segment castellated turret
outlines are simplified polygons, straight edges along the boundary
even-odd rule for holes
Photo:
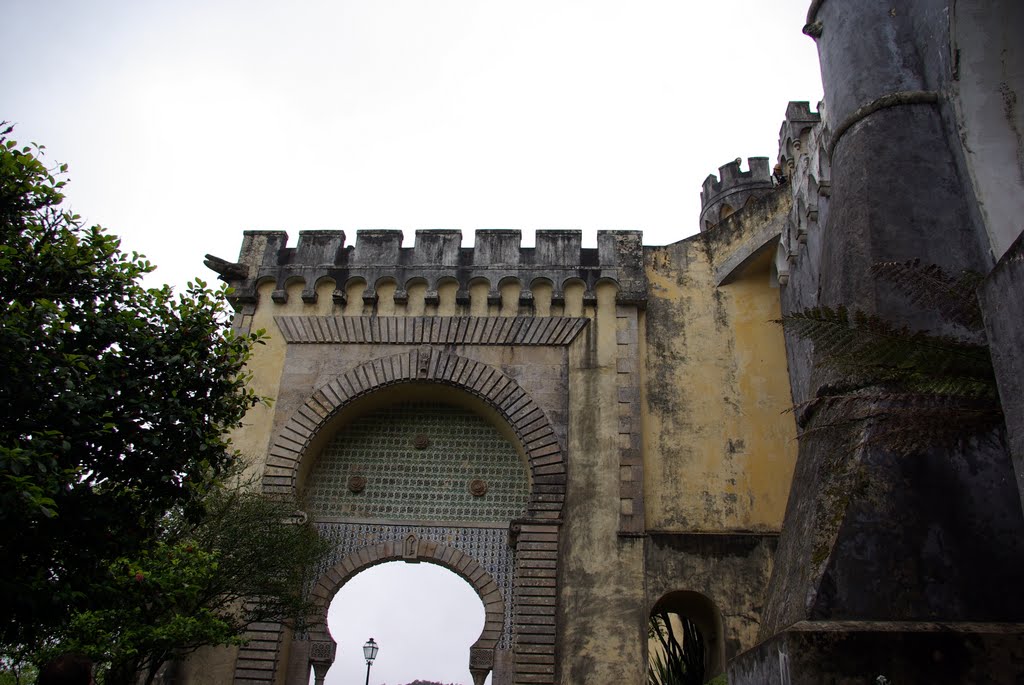
[[[768,157],[749,157],[748,162],[749,171],[740,171],[740,157],[720,167],[718,177],[711,173],[704,181],[701,196],[700,228],[702,232],[716,225],[723,219],[741,208],[751,199],[765,195],[774,188]]]

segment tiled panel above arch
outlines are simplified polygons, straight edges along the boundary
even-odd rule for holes
[[[354,420],[331,438],[313,465],[303,497],[307,511],[318,521],[330,517],[348,517],[453,522],[460,521],[500,523],[525,516],[529,495],[529,475],[515,448],[490,424],[472,411],[440,403],[410,402],[389,406]]]

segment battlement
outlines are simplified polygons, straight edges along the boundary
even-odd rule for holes
[[[704,181],[701,194],[700,230],[703,231],[718,224],[720,220],[743,207],[752,197],[761,196],[772,190],[774,186],[768,157],[749,157],[748,162],[749,171],[741,171],[739,158],[720,167],[718,177],[711,173]]]
[[[823,220],[827,213],[827,199],[830,193],[830,164],[827,152],[827,142],[829,135],[823,102],[818,104],[818,111],[812,111],[807,101],[790,101],[787,106],[785,118],[780,128],[777,170],[786,182],[792,198],[790,214],[781,233],[775,261],[775,271],[780,284],[789,285],[791,267],[799,262],[802,254],[820,249],[817,236],[820,215]]]
[[[778,160],[783,169],[799,154],[801,147],[806,146],[808,133],[822,122],[822,103],[819,103],[817,112],[811,111],[809,101],[790,101],[787,106],[784,120],[780,128],[779,139],[779,155]]]
[[[598,231],[598,248],[583,248],[580,230],[537,230],[535,247],[522,247],[519,230],[476,230],[474,247],[462,247],[462,232],[457,230],[417,230],[413,247],[404,247],[402,230],[359,230],[354,245],[347,245],[344,231],[300,231],[296,245],[289,246],[286,231],[245,231],[238,261],[233,263],[208,255],[206,264],[235,289],[233,300],[236,304],[255,303],[259,285],[273,281],[275,302],[287,301],[287,284],[303,281],[303,301],[316,302],[318,284],[325,279],[334,280],[336,300],[344,301],[346,285],[356,279],[365,281],[364,301],[375,301],[377,284],[392,280],[396,285],[395,302],[404,301],[409,283],[425,281],[428,299],[435,298],[440,283],[457,281],[459,304],[468,302],[469,285],[487,281],[490,299],[499,299],[498,287],[513,278],[521,284],[520,302],[531,303],[533,283],[540,281],[551,286],[553,303],[561,300],[567,282],[584,282],[585,301],[592,302],[598,281],[613,281],[618,287],[618,303],[642,305],[646,297],[646,279],[643,268],[642,232],[638,231]]]

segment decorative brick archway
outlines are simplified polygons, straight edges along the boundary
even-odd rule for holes
[[[360,398],[392,385],[413,382],[433,382],[455,387],[479,398],[495,410],[512,428],[528,459],[532,483],[527,518],[558,520],[560,516],[565,493],[566,470],[562,449],[552,427],[545,414],[524,389],[495,367],[434,348],[422,348],[378,359],[360,365],[322,386],[291,416],[272,444],[263,476],[263,491],[269,493],[294,493],[301,461],[315,435],[343,408]]]
[[[493,666],[507,599],[513,599],[511,626],[515,638],[512,654],[517,682],[554,683],[559,533],[566,488],[566,465],[561,444],[544,411],[516,381],[493,366],[433,347],[424,346],[362,364],[319,387],[291,416],[274,438],[261,482],[265,493],[295,494],[300,466],[315,437],[325,429],[336,415],[357,400],[389,387],[407,383],[435,383],[455,388],[480,399],[508,424],[527,459],[532,482],[526,516],[510,523],[507,542],[516,550],[514,597],[504,599],[499,588],[474,559],[457,549],[429,540],[420,540],[422,561],[444,565],[470,581],[484,602],[487,618],[483,633],[471,649],[470,666],[475,682],[481,683]],[[326,613],[330,600],[345,581],[360,570],[385,561],[404,558],[394,541],[364,548],[344,558],[321,576],[312,592],[323,612],[315,616],[308,658],[318,672],[325,672],[334,658],[334,643],[326,628]]]
[[[428,540],[421,540],[411,535],[405,541],[387,542],[364,548],[347,556],[328,570],[317,580],[311,593],[317,611],[310,619],[311,661],[321,679],[335,656],[336,644],[329,631],[327,620],[330,603],[336,593],[352,577],[369,568],[388,561],[423,562],[433,563],[448,569],[460,576],[473,587],[483,603],[485,611],[485,623],[480,636],[470,648],[470,669],[476,683],[482,683],[494,666],[494,652],[500,636],[505,610],[505,604],[497,583],[475,560],[458,549]]]

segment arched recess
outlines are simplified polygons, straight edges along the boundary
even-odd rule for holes
[[[703,640],[703,659],[705,667],[704,680],[706,681],[724,672],[726,663],[725,656],[724,629],[721,613],[710,598],[698,592],[690,591],[674,591],[665,594],[655,603],[651,610],[651,616],[661,613],[675,614],[688,619],[695,625]]]
[[[506,606],[496,582],[476,561],[459,550],[433,541],[419,539],[411,535],[403,542],[386,542],[361,549],[347,556],[322,574],[311,591],[315,610],[309,621],[309,636],[311,641],[310,660],[320,681],[332,662],[337,646],[330,633],[327,620],[329,607],[334,596],[353,576],[372,567],[389,561],[424,562],[439,565],[457,574],[473,587],[483,603],[485,611],[485,623],[480,636],[470,648],[470,670],[477,685],[481,685],[494,665],[494,654],[500,635]]]
[[[268,455],[262,482],[264,492],[295,494],[301,460],[314,438],[336,414],[355,400],[381,389],[401,383],[432,382],[452,386],[477,397],[492,408],[510,427],[528,460],[532,484],[526,518],[556,520],[560,518],[565,491],[566,468],[559,440],[544,412],[521,386],[495,367],[434,348],[422,348],[361,364],[320,387],[291,416],[276,437]]]
[[[504,660],[502,668],[530,674],[531,683],[555,683],[555,643],[552,627],[556,625],[560,517],[566,489],[566,465],[560,442],[545,412],[518,383],[496,367],[433,347],[424,346],[364,363],[323,384],[291,414],[272,442],[262,479],[264,493],[297,493],[303,459],[317,452],[317,438],[329,433],[336,418],[360,399],[398,385],[442,384],[476,398],[500,419],[520,454],[525,457],[530,476],[530,488],[525,517],[510,521],[506,543],[513,549],[526,549],[528,553],[516,554],[514,564],[515,584],[505,602],[511,601],[511,664]],[[495,648],[480,642],[471,654],[471,668],[475,681],[482,682],[495,660]],[[333,643],[328,639],[309,643],[309,662],[325,672],[334,657]],[[354,552],[365,564],[369,559],[369,547]],[[490,587],[482,596],[486,605],[499,586]],[[333,591],[320,589],[321,598],[328,603]],[[342,578],[333,578],[325,588],[340,587]],[[489,618],[482,638],[491,639],[487,631],[494,627]],[[462,553],[452,549],[451,559],[466,558]]]

